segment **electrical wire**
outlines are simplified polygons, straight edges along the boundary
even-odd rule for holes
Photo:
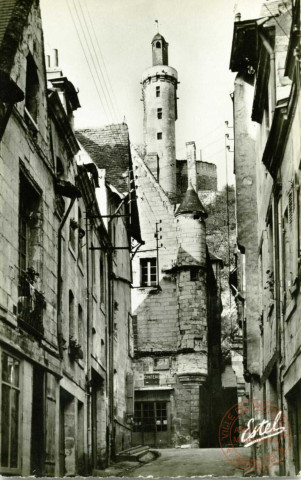
[[[210,158],[222,152],[224,152],[224,148],[223,148],[219,150],[210,154],[211,155],[206,155],[204,159],[202,159],[202,161],[206,161],[206,159]]]
[[[289,10],[284,2],[282,2],[281,5],[283,5],[291,17],[292,17],[292,14],[290,10]]]
[[[120,156],[123,157],[126,153],[122,150],[120,150],[119,143],[123,146],[123,139],[120,135],[120,128],[118,124],[114,125],[115,131],[114,130],[106,110],[108,110],[111,118],[113,118],[107,98],[104,93],[103,87],[98,74],[95,62],[92,55],[84,28],[80,18],[80,16],[74,1],[73,2],[78,21],[81,28],[82,34],[85,40],[89,54],[92,60],[92,64],[89,62],[88,55],[81,37],[73,14],[69,4],[69,0],[66,0],[71,17],[83,52],[97,93],[97,95],[103,110],[108,120],[108,126],[116,143],[116,146],[119,151]],[[103,93],[104,97],[106,101],[106,108],[103,102],[95,77],[94,73],[97,75],[98,81]],[[92,66],[93,66],[95,71],[94,72]]]
[[[280,23],[278,22],[277,18],[273,15],[271,11],[268,7],[266,3],[265,2],[265,7],[266,7],[270,14],[274,19],[279,27],[288,39],[289,39],[289,37],[285,31],[282,27]]]
[[[110,76],[106,67],[106,63],[105,63],[99,43],[98,38],[95,31],[94,24],[91,17],[88,6],[87,1],[85,0],[86,12],[87,10],[89,20],[91,25],[94,36],[96,40],[96,42],[100,56],[101,60],[103,64],[105,73],[112,92],[113,101],[115,102],[115,106],[119,117],[120,119],[121,117],[117,100],[110,80]]]
[[[103,90],[108,98],[108,104],[110,104],[113,113],[112,114],[112,118],[113,116],[115,122],[118,123],[118,119],[116,115],[115,108],[113,104],[113,102],[103,74],[96,51],[87,22],[81,5],[81,2],[79,2],[79,7],[81,11],[82,17],[84,21],[92,47],[94,53],[98,68],[100,72],[103,83],[104,88]]]
[[[221,123],[221,124],[206,134],[205,134],[194,141],[197,142],[198,142],[204,138],[206,138],[212,134],[212,133],[216,133],[215,132],[223,127],[223,123]],[[178,149],[178,153],[179,152],[186,150],[186,147],[182,147],[184,148]],[[207,145],[203,146],[202,145],[202,149],[209,145],[208,143]]]
[[[82,34],[85,40],[88,51],[91,58],[92,64],[89,62],[87,53],[83,42],[80,35],[79,30],[77,27],[76,22],[69,4],[68,0],[66,0],[76,32],[82,48],[89,69],[95,86],[100,103],[108,121],[108,127],[110,128],[112,135],[115,140],[117,147],[121,156],[123,156],[124,152],[120,150],[116,141],[116,133],[119,138],[120,144],[123,144],[123,140],[120,136],[120,131],[118,131],[119,126],[115,125],[117,131],[113,131],[111,123],[113,118],[107,98],[104,93],[104,90],[98,74],[95,62],[92,55],[82,22],[79,13],[75,4],[74,0],[73,3]],[[98,86],[99,84],[103,93],[104,98],[106,101],[106,108],[102,100]],[[94,73],[95,72],[99,83],[96,82]],[[107,110],[110,114],[108,116]],[[93,66],[94,68],[94,72],[93,71]]]
[[[91,51],[87,37],[76,5],[75,0],[72,0],[73,2],[74,7],[81,30],[83,36],[86,43],[86,46],[88,50],[93,67],[99,83],[99,85],[102,91],[103,97],[106,103],[106,107],[108,112],[111,118],[110,120],[108,116],[107,118],[109,119],[110,123],[114,123],[114,121],[108,101],[106,96],[97,70],[95,61],[91,52]]]

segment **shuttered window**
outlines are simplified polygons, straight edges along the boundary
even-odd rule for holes
[[[1,465],[1,472],[17,472],[20,466],[19,441],[20,404],[20,361],[2,350],[1,355],[1,394],[0,398],[1,406]]]
[[[57,382],[54,376],[47,372],[46,383],[46,418],[47,426],[46,430],[45,455],[45,476],[55,476],[55,457],[57,441],[56,430],[56,421],[55,423],[56,415],[56,394]]]

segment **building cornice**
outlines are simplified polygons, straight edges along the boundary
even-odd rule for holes
[[[276,179],[278,170],[284,154],[287,143],[291,123],[293,119],[293,113],[295,109],[297,99],[296,88],[292,88],[290,98],[279,101],[275,109],[272,125],[264,151],[262,161],[273,178]]]

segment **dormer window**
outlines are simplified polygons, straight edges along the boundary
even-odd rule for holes
[[[37,72],[37,68],[33,58],[31,54],[28,54],[27,58],[26,73],[26,82],[25,101],[25,105],[27,113],[28,113],[33,121],[37,124],[38,110],[38,104],[39,82]]]
[[[161,48],[161,44],[158,40],[158,42],[156,42],[156,48]]]

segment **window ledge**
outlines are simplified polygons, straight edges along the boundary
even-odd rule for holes
[[[84,267],[81,259],[78,258],[77,260],[77,264],[80,271],[83,277],[84,277]]]
[[[297,277],[296,276],[292,284],[292,285],[289,289],[291,296],[294,297],[298,294],[299,286],[299,278]]]
[[[39,132],[39,128],[38,125],[33,118],[26,107],[24,107],[24,116],[25,122],[31,131],[36,134]]]
[[[80,368],[80,369],[84,370],[84,364],[83,360],[79,359],[77,359],[76,362]]]
[[[77,260],[75,252],[69,240],[68,248],[73,257],[75,261]]]
[[[17,328],[18,327],[17,316],[8,311],[7,309],[0,304],[0,320],[15,328]]]
[[[161,290],[161,287],[157,285],[152,285],[154,286],[137,286],[136,288],[140,291],[146,291],[147,293],[151,293],[152,291],[156,291]]]
[[[295,310],[297,305],[296,298],[293,298],[286,309],[285,314],[285,319],[286,323],[288,321]]]
[[[267,319],[270,320],[272,314],[274,309],[275,302],[274,300],[270,300],[269,304],[267,306]]]
[[[97,294],[93,291],[93,286],[92,288],[92,297],[95,302],[98,303],[98,298]]]

